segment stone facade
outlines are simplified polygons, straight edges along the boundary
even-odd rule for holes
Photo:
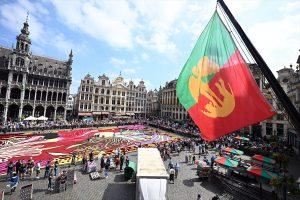
[[[67,61],[62,61],[51,58],[35,55],[30,52],[31,41],[29,37],[29,26],[27,20],[23,25],[21,32],[16,39],[17,41],[16,46],[11,48],[0,47],[0,114],[2,122],[11,121],[17,121],[28,116],[34,115],[36,117],[45,116],[52,120],[61,120],[66,118],[66,100],[69,94],[69,90],[71,82],[71,74],[73,58],[72,50]]]
[[[86,116],[93,117],[94,120],[101,120],[108,117],[124,116],[131,117],[144,117],[146,114],[146,109],[147,91],[145,86],[144,81],[141,80],[138,85],[134,85],[133,81],[129,81],[129,83],[125,83],[124,78],[120,75],[116,79],[110,82],[109,78],[105,75],[99,76],[96,81],[90,75],[86,75],[81,81],[77,96],[77,106],[78,114],[79,118]]]
[[[168,118],[176,120],[184,120],[189,119],[188,113],[186,111],[180,103],[176,95],[176,85],[177,81],[176,79],[166,83],[164,87],[159,91],[160,95],[160,116],[164,118]]]
[[[287,131],[290,126],[290,125],[284,112],[283,108],[280,104],[271,88],[267,82],[266,78],[265,78],[260,70],[257,65],[253,64],[250,64],[249,67],[256,82],[258,86],[262,92],[264,96],[273,108],[276,110],[277,114],[271,118],[259,123],[260,124],[253,125],[249,127],[249,131],[253,134],[262,137],[266,136],[267,137],[273,136],[275,135],[282,138],[287,138]],[[285,87],[284,83],[282,80],[282,75],[279,71],[285,71],[285,69],[283,69],[278,71],[278,79],[279,82],[283,88]]]
[[[288,96],[298,111],[299,113],[300,111],[300,54],[297,60],[297,65],[295,71],[291,65],[290,68],[285,68],[281,70],[278,71],[280,81],[285,83],[285,86],[283,87],[287,93]],[[288,143],[293,146],[294,149],[299,155],[300,151],[300,135],[299,137],[300,132],[299,131],[297,132],[293,126],[290,126],[287,131],[288,135]]]
[[[158,94],[159,95],[157,90],[155,89],[156,90],[151,90],[147,93],[146,108],[147,116],[158,116],[159,108],[159,98]]]

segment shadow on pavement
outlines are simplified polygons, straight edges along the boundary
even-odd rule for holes
[[[186,179],[182,181],[184,185],[189,187],[193,187],[195,182],[200,182],[199,178],[193,178],[191,179]]]
[[[105,190],[103,196],[102,200],[119,200],[130,199],[134,200],[135,198],[135,184],[119,183],[114,184],[110,183]]]
[[[124,178],[124,175],[122,174],[116,174],[114,178],[114,182],[118,183],[121,182],[126,182]]]
[[[216,184],[217,184],[219,183],[215,183],[215,184],[211,182],[207,181],[202,181],[200,185],[207,190],[208,190],[215,194],[220,194],[218,195],[222,194],[222,191],[218,188]]]

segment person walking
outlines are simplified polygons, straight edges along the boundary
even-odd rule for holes
[[[53,173],[53,169],[51,169],[49,173],[48,180],[48,190],[53,190],[52,187]]]
[[[94,161],[94,154],[93,149],[89,154],[89,160],[90,162]]]
[[[20,177],[23,181],[25,176],[26,171],[26,167],[25,163],[21,160],[20,165],[20,173],[21,175]]]
[[[104,177],[107,178],[108,178],[109,172],[110,163],[109,158],[108,158],[105,163],[104,172]]]
[[[177,179],[179,173],[179,169],[180,169],[179,163],[175,163],[174,169],[175,171],[175,178]]]
[[[22,161],[18,160],[15,165],[16,167],[16,172],[19,176],[20,174],[20,170],[21,162]]]
[[[74,151],[72,154],[71,166],[72,165],[76,166],[76,154]]]
[[[103,154],[100,161],[100,172],[102,172],[105,166],[105,162]]]
[[[201,194],[198,194],[197,199],[198,200],[202,200]]]
[[[169,173],[169,180],[170,184],[172,181],[174,184],[174,180],[175,172],[174,168],[170,168]]]
[[[30,159],[28,161],[27,167],[29,176],[30,176],[34,173],[33,172],[35,165],[34,161],[32,157],[30,157]]]
[[[39,176],[41,168],[41,161],[38,161],[35,167],[36,173],[36,178],[39,179]]]
[[[116,171],[120,163],[120,160],[119,156],[116,156],[114,160],[115,164],[115,171]]]
[[[193,155],[192,160],[192,164],[195,164],[195,159],[196,159],[195,155]]]
[[[129,163],[129,157],[127,155],[125,161],[125,166],[128,167]]]
[[[58,170],[59,164],[57,160],[56,160],[54,164],[54,175],[55,177],[58,176],[58,172],[59,168]]]
[[[12,161],[11,160],[7,166],[7,180],[10,180],[12,178],[14,165]]]
[[[44,179],[48,177],[50,172],[51,164],[50,160],[49,162],[48,160],[45,167]]]
[[[121,154],[120,161],[120,173],[123,169],[124,157],[124,156],[125,155]]]

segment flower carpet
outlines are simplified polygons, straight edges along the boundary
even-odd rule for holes
[[[78,156],[79,160],[81,160],[84,153],[88,153],[93,149],[95,156],[102,154],[112,154],[117,147],[127,152],[136,150],[137,146],[147,147],[151,147],[158,143],[162,143],[174,141],[180,139],[180,137],[160,131],[155,130],[143,125],[129,125],[127,126],[123,126],[102,128],[97,130],[93,129],[84,129],[60,131],[50,137],[40,134],[10,134],[0,135],[0,174],[6,174],[6,167],[9,161],[15,162],[20,159],[26,162],[31,156],[36,162],[41,161],[43,167],[48,160],[53,161],[57,159],[60,164],[68,164],[71,160],[71,155],[74,151]]]

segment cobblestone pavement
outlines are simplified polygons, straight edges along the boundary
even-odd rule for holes
[[[124,182],[122,173],[118,172],[110,172],[109,179],[91,180],[88,174],[82,174],[79,170],[79,165],[76,172],[78,183],[74,185],[73,189],[70,188],[63,192],[57,193],[49,194],[47,190],[47,180],[31,180],[21,181],[21,182],[13,195],[6,194],[4,199],[13,200],[19,199],[20,189],[19,191],[20,186],[32,183],[34,188],[33,195],[34,199],[50,200],[54,199],[65,200],[93,200],[97,199],[110,200],[130,200],[135,198],[135,183],[130,182]],[[201,193],[203,200],[211,199],[214,194],[219,192],[216,187],[211,184],[207,181],[202,182],[197,178],[195,165],[187,165],[184,161],[184,152],[181,152],[180,155],[173,155],[172,161],[180,163],[180,170],[179,175],[174,184],[168,184],[168,199],[173,200],[197,199],[197,194]],[[130,153],[130,160],[136,161],[137,155],[136,153]],[[6,183],[3,179],[0,183],[1,190],[6,187]],[[5,192],[8,192],[7,188]]]

